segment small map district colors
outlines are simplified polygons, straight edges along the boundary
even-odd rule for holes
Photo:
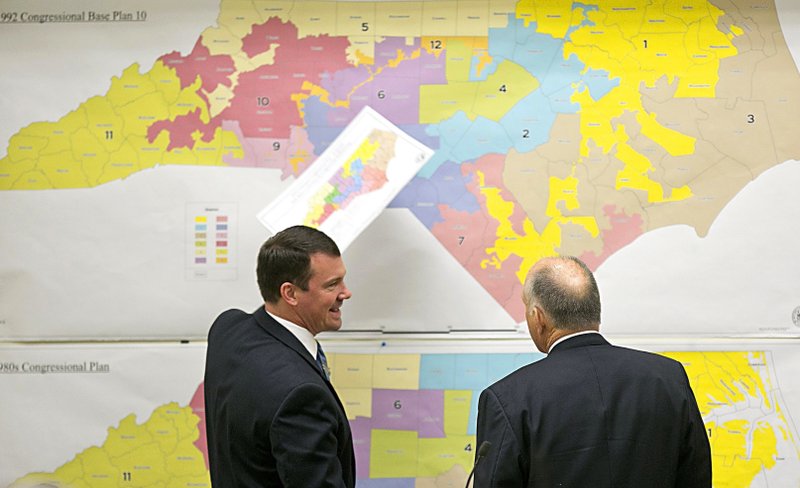
[[[389,162],[393,159],[396,135],[386,131],[374,130],[355,152],[336,173],[327,184],[322,187],[309,203],[311,209],[303,223],[309,226],[318,227],[324,223],[328,217],[338,210],[344,209],[359,195],[380,189],[388,181],[386,173]]]
[[[525,314],[519,298],[523,274],[538,258],[559,254],[579,255],[593,269],[645,232],[671,225],[690,225],[703,237],[720,211],[742,188],[772,166],[800,157],[800,138],[796,138],[796,114],[800,112],[800,76],[786,44],[772,0],[683,0],[545,1],[311,2],[222,0],[217,25],[202,32],[190,54],[166,53],[148,68],[133,64],[112,80],[108,92],[90,98],[59,120],[33,123],[12,136],[0,165],[0,190],[38,190],[93,187],[162,165],[221,165],[280,169],[285,179],[302,173],[366,104],[437,152],[390,205],[409,210],[518,323]],[[362,170],[364,189],[377,182],[367,168],[355,166],[324,194],[307,222],[319,223],[335,205],[346,205]]]
[[[359,488],[438,488],[461,486],[473,464],[478,395],[485,387],[514,370],[543,356],[539,354],[339,354],[329,354],[333,382],[344,404],[352,426]],[[664,354],[681,362],[689,375],[711,442],[715,487],[750,487],[756,478],[770,480],[771,471],[800,472],[800,445],[793,427],[789,424],[768,352],[673,352]],[[67,487],[124,486],[209,487],[204,424],[203,389],[201,384],[189,405],[183,408],[173,403],[157,408],[144,424],[136,424],[134,416],[124,418],[117,427],[108,428],[108,437],[102,445],[88,448],[52,473],[32,473],[12,483],[12,488],[43,486]],[[780,486],[780,478],[768,485]]]

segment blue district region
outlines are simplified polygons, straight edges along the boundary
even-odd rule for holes
[[[444,204],[456,210],[471,213],[480,212],[480,205],[476,198],[466,189],[466,184],[471,180],[472,176],[463,176],[458,165],[449,162],[440,166],[430,178],[416,177],[412,179],[394,199],[388,206],[395,208],[407,208],[430,230],[436,223],[444,220],[439,210],[439,205]]]
[[[620,78],[609,79],[609,73],[604,70],[599,70],[589,69],[582,79],[582,81],[589,90],[591,97],[595,100],[599,100],[620,84]]]
[[[599,11],[598,5],[591,5],[585,4],[578,2],[574,2],[572,6],[573,10],[582,9],[584,10],[584,18],[581,23],[572,27],[568,29],[566,37],[569,38],[573,31],[585,27],[595,26],[596,24],[592,21],[587,18],[586,13],[590,11]]]
[[[306,132],[311,143],[314,147],[314,153],[318,156],[323,153],[343,130],[344,126],[332,126],[328,121],[328,114],[331,107],[320,100],[319,97],[309,97],[305,102],[305,108],[303,116],[306,126]]]
[[[564,40],[549,35],[537,33],[535,22],[525,28],[524,21],[510,15],[507,27],[489,29],[489,52],[494,62],[485,68],[480,77],[474,76],[472,81],[479,81],[495,71],[500,62],[507,60],[520,65],[539,80],[541,86],[524,98],[497,122],[481,117],[471,120],[461,111],[441,123],[429,125],[427,134],[439,137],[440,148],[429,162],[419,173],[420,177],[427,178],[434,174],[438,167],[448,161],[459,163],[493,153],[505,154],[512,148],[521,153],[527,153],[549,140],[551,129],[557,115],[577,113],[580,107],[571,101],[572,95],[587,88],[594,99],[599,99],[619,84],[619,79],[609,80],[607,72],[589,69],[574,55],[564,60]],[[473,58],[472,73],[475,73],[477,58]]]
[[[545,355],[538,353],[530,353],[510,354],[425,354],[421,355],[420,372],[420,390],[426,389],[439,390],[472,390],[472,397],[468,427],[468,435],[474,435],[476,429],[478,402],[480,394],[485,388],[520,368],[541,359]]]
[[[447,390],[476,390],[480,391],[502,378],[522,367],[532,363],[544,357],[541,353],[532,353],[482,354],[425,354],[421,355],[420,374],[420,389]]]
[[[350,167],[350,175],[341,179],[341,172],[340,175],[341,185],[336,185],[337,189],[339,193],[332,199],[332,203],[343,203],[349,196],[358,192],[363,188],[363,179],[362,175],[364,166],[360,158],[351,162]]]
[[[474,160],[484,155],[494,153],[505,154],[513,146],[513,142],[502,126],[498,123],[482,117],[477,117],[475,121],[470,120],[463,111],[458,111],[454,116],[438,124],[429,125],[427,131],[429,135],[438,136],[440,143],[440,148],[420,171],[417,176],[428,178],[443,164],[448,161],[452,161],[458,164],[468,160]]]

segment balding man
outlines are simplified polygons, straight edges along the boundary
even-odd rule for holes
[[[706,430],[686,374],[681,364],[664,356],[613,346],[600,335],[600,297],[594,277],[584,263],[573,257],[544,258],[532,267],[526,279],[523,294],[529,331],[535,345],[547,357],[520,369],[489,387],[480,396],[477,429],[478,446],[487,440],[492,446],[475,469],[475,487],[506,487],[677,488],[711,487],[711,455]]]

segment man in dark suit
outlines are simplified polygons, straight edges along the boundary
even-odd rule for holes
[[[485,458],[478,460],[475,473],[475,487],[652,488],[669,487],[682,488],[711,488],[711,455],[706,430],[684,369],[680,363],[659,355],[613,346],[600,335],[600,297],[595,280],[590,270],[578,258],[563,257],[540,260],[529,272],[523,290],[529,332],[536,346],[546,357],[507,376],[482,392],[478,405],[477,441],[492,443]]]
[[[217,318],[209,332],[205,376],[206,423],[212,488],[255,487],[286,487],[309,488],[355,486],[355,459],[350,428],[343,406],[329,381],[324,354],[314,337],[318,332],[338,330],[341,326],[341,305],[352,296],[344,281],[345,269],[338,247],[326,234],[308,227],[294,226],[278,233],[263,244],[258,257],[257,280],[265,305],[251,314],[238,310],[228,310]]]

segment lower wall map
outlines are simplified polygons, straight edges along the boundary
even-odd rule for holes
[[[1,346],[0,350],[0,389],[14,394],[5,396],[0,408],[0,486],[18,488],[39,487],[150,486],[193,487],[210,486],[204,425],[203,384],[204,344],[154,345]],[[477,400],[481,390],[509,372],[542,357],[528,341],[497,341],[486,354],[486,342],[464,342],[326,342],[333,379],[348,413],[354,433],[359,488],[462,486],[474,458]],[[800,373],[800,359],[793,355],[790,347],[774,341],[751,341],[731,352],[725,343],[623,344],[658,351],[683,363],[691,380],[711,440],[715,487],[797,486],[800,481],[800,440],[791,412],[800,412],[800,389],[787,380]]]

